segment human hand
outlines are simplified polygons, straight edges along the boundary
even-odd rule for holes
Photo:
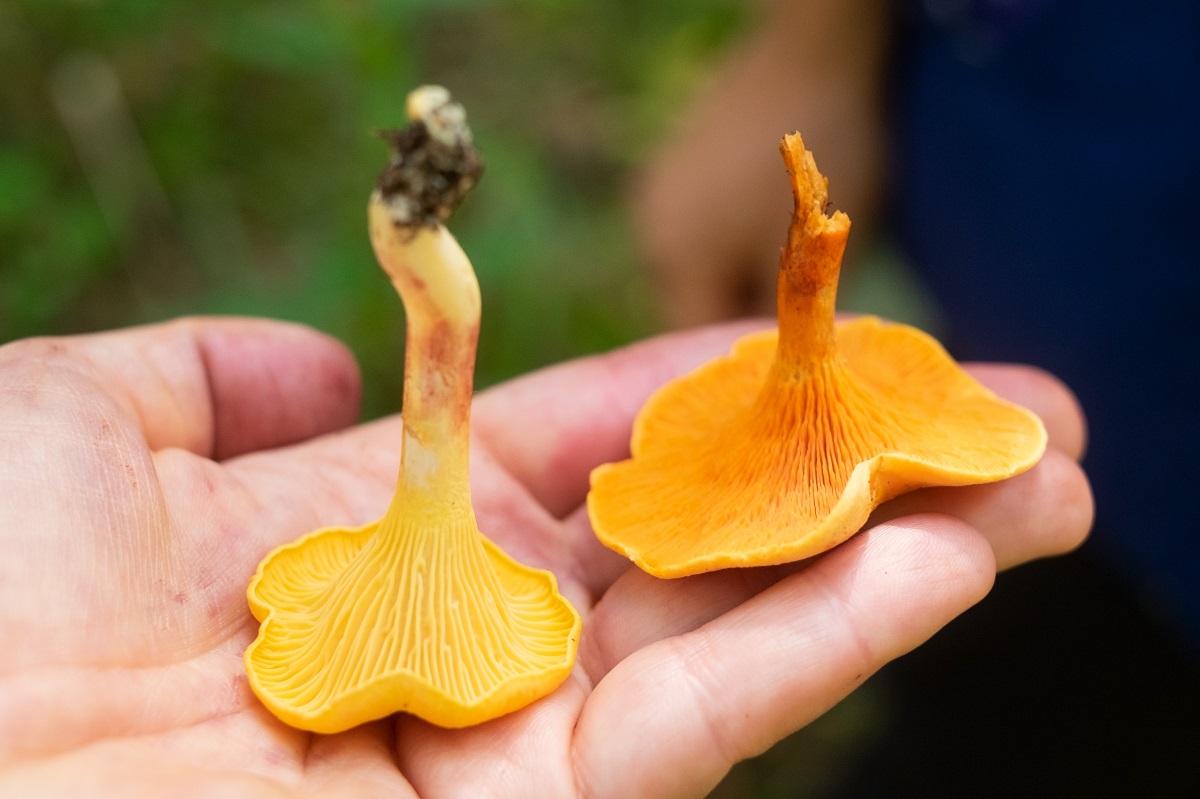
[[[362,524],[382,515],[394,487],[400,442],[397,418],[350,428],[357,411],[358,377],[347,350],[321,335],[284,323],[230,319],[185,321],[93,336],[19,341],[0,351],[0,796],[69,796],[702,796],[736,760],[754,755],[828,709],[885,662],[911,649],[985,594],[997,568],[1068,550],[1080,543],[1091,521],[1091,495],[1075,460],[1083,445],[1082,417],[1067,392],[1051,377],[1022,367],[980,366],[979,379],[1043,415],[1052,446],[1038,467],[1002,484],[914,493],[884,508],[866,531],[825,555],[786,568],[730,570],[670,581],[652,579],[594,541],[582,504],[591,467],[626,455],[632,417],[654,387],[725,350],[747,323],[658,338],[617,352],[553,367],[480,394],[474,408],[473,492],[480,528],[518,560],[552,570],[585,619],[579,662],[559,690],[521,711],[474,728],[445,731],[403,714],[329,737],[292,730],[269,715],[248,690],[240,655],[257,632],[243,593],[259,559],[273,547],[321,526]]]

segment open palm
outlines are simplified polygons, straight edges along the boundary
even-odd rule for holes
[[[382,515],[394,486],[400,444],[396,418],[353,428],[360,388],[353,360],[339,344],[303,328],[268,321],[194,320],[77,338],[26,340],[0,348],[0,796],[454,796],[571,797],[703,796],[731,766],[817,717],[884,663],[917,645],[987,592],[996,569],[1077,546],[1091,522],[1091,495],[1074,460],[1082,449],[1082,420],[1069,394],[1045,374],[1017,367],[978,367],[980,379],[1044,416],[1052,448],[1035,470],[1000,485],[913,493],[884,507],[867,531],[822,557],[788,568],[735,570],[670,581],[651,579],[595,543],[582,507],[590,468],[625,455],[632,416],[655,386],[726,349],[745,324],[679,334],[540,372],[479,395],[474,411],[473,494],[481,529],[518,560],[552,570],[585,619],[578,664],[557,692],[517,713],[474,728],[444,731],[402,715],[329,737],[291,730],[266,712],[248,689],[240,656],[258,629],[246,606],[244,588],[259,559],[273,547],[321,526],[362,524]]]

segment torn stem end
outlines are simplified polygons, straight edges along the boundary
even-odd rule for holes
[[[818,170],[811,152],[805,149],[800,135],[793,133],[783,138],[780,149],[789,173],[795,203],[786,243],[781,254],[778,283],[779,359],[797,364],[825,359],[833,354],[835,346],[835,314],[837,285],[850,226],[850,218],[840,211],[828,217],[824,214],[828,199],[827,180]]]

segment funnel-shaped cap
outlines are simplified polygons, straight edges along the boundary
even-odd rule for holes
[[[579,635],[580,617],[558,593],[551,573],[519,565],[479,533],[471,514],[433,524],[426,518],[409,519],[397,508],[378,523],[359,529],[332,528],[318,531],[277,550],[261,564],[248,592],[252,612],[262,623],[259,636],[247,652],[248,672],[256,692],[277,716],[293,726],[319,732],[335,732],[402,710],[444,727],[463,727],[505,714],[554,689],[570,672]]]
[[[593,473],[587,507],[598,538],[658,577],[680,576],[727,567],[777,564],[809,557],[840,543],[862,527],[877,504],[922,486],[953,486],[1002,480],[1030,468],[1040,458],[1047,440],[1037,416],[995,396],[961,369],[934,339],[915,329],[870,318],[841,323],[834,322],[834,297],[850,220],[843,213],[825,217],[826,183],[798,137],[786,137],[781,148],[792,179],[796,208],[779,269],[779,330],[745,337],[727,355],[662,388],[643,408],[635,424],[630,460],[598,467]]]

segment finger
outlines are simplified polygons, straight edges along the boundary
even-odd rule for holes
[[[203,520],[220,528],[220,520],[213,518],[212,506],[218,504],[238,519],[239,534],[222,548],[222,573],[249,576],[264,552],[315,529],[332,526],[356,527],[379,519],[387,509],[395,490],[402,437],[399,417],[390,417],[286,448],[249,454],[218,464],[176,450],[160,453],[156,460],[158,473],[177,517]],[[493,460],[487,448],[476,443],[472,448],[470,474],[472,503],[480,532],[524,565],[551,570],[559,577],[559,590],[581,609],[593,604],[588,585],[594,563],[593,550],[601,546],[591,537],[592,546],[563,533],[563,527]],[[606,549],[600,555],[629,565],[627,561]],[[213,540],[230,538],[214,531]]]
[[[195,729],[207,720],[234,717],[255,701],[245,679],[241,653],[249,639],[231,638],[196,658],[157,665],[139,664],[138,668],[54,665],[48,668],[31,667],[6,673],[0,704],[0,770],[14,762],[42,759],[88,748],[113,737],[144,740],[174,730]],[[149,684],[167,701],[145,703],[144,694]]]
[[[653,391],[671,379],[725,352],[735,338],[762,326],[764,322],[741,322],[661,336],[609,353],[551,367],[494,388],[478,396],[473,409],[473,428],[498,462],[556,517],[562,517],[579,506],[587,492],[589,473],[596,465],[628,456],[630,430],[634,416]]]
[[[1054,376],[1036,367],[1011,364],[971,363],[964,366],[978,380],[1002,397],[1029,409],[1040,417],[1047,430],[1050,446],[1057,448],[1076,460],[1083,456],[1087,437],[1086,423],[1081,406],[1069,388]]]
[[[604,546],[594,534],[586,506],[581,506],[563,521],[564,539],[571,549],[578,579],[590,595],[592,604],[599,600],[619,577],[632,569],[636,571],[628,558]]]
[[[471,454],[471,488],[472,502],[480,531],[508,554],[523,564],[552,571],[558,577],[558,590],[579,609],[590,607],[594,600],[587,584],[592,564],[577,551],[582,542],[564,534],[563,523],[553,517],[510,475],[497,464],[486,447],[475,445]]]
[[[393,723],[391,719],[383,719],[334,735],[313,735],[303,761],[303,784],[309,795],[327,797],[339,796],[368,798],[375,797],[394,799],[415,799],[416,794],[400,771],[395,758]]]
[[[610,577],[596,579],[597,565],[604,564],[603,574],[614,576],[628,564],[600,547],[587,524],[571,523],[564,538],[552,518],[579,508],[586,494],[589,472],[597,464],[627,456],[632,419],[649,394],[665,381],[729,349],[732,340],[763,323],[746,322],[663,336],[608,354],[566,363],[511,381],[481,394],[473,405],[472,490],[481,527],[494,541],[524,560],[585,584],[607,587]],[[370,521],[385,509],[396,478],[400,441],[399,420],[395,417],[271,453],[254,454],[228,462],[229,471],[269,515],[255,526],[261,535],[260,548],[274,546],[316,526],[361,524]],[[539,504],[550,511],[551,518],[530,518]],[[197,481],[189,471],[179,481],[189,486]]]
[[[550,694],[514,712],[481,724],[459,729],[442,729],[411,715],[399,714],[395,717],[398,764],[419,796],[427,797],[487,797],[491,799],[527,799],[531,797],[561,797],[576,796],[569,752],[570,735],[586,697],[586,686],[573,675]]]
[[[213,422],[213,457],[221,459],[242,453],[288,444],[352,425],[358,418],[361,389],[360,376],[352,353],[339,341],[304,326],[265,321],[233,320],[197,324],[193,331],[209,388]]]
[[[814,562],[810,560],[777,567],[733,568],[671,580],[656,578],[636,568],[627,568],[596,604],[588,618],[588,633],[580,642],[579,661],[592,683],[598,683],[619,663],[637,651],[658,641],[695,630],[737,607],[787,576],[797,572]]]
[[[597,564],[608,564],[607,575],[629,567],[622,559],[599,547],[587,524],[569,524],[565,539],[551,518],[529,518],[539,504],[557,515],[578,507],[586,494],[589,470],[601,462],[618,459],[628,454],[629,431],[633,416],[649,394],[664,381],[728,349],[732,339],[759,325],[744,323],[657,338],[613,353],[554,366],[481,393],[473,407],[472,489],[481,528],[502,547],[531,562],[588,585],[607,587],[608,578],[594,580]],[[253,454],[227,462],[228,471],[268,515],[256,524],[258,548],[269,548],[318,526],[362,524],[373,520],[385,509],[395,483],[401,438],[398,416],[274,452]],[[178,482],[188,486],[198,482],[188,462]]]
[[[492,389],[479,397],[473,414],[478,441],[472,472],[477,503],[482,503],[481,524],[502,546],[520,551],[529,561],[581,581],[594,597],[602,594],[629,565],[597,544],[584,514],[576,509],[586,492],[587,474],[596,464],[627,456],[629,427],[641,403],[660,383],[728,349],[730,341],[757,324],[743,323],[661,337],[610,354],[552,367]],[[273,469],[257,469],[256,495],[277,498],[263,503],[297,519],[264,526],[286,537],[311,524],[348,524],[369,521],[385,506],[395,476],[399,437],[397,420],[393,419],[290,450],[287,464],[271,459]],[[1075,401],[1061,384],[1046,374],[1026,367],[982,365],[973,367],[993,388],[1043,413],[1051,436],[1070,442],[1082,428]],[[523,498],[523,490],[558,515],[576,507],[566,524],[566,537],[523,535],[501,511]],[[989,513],[998,520],[1009,514],[1032,537],[1037,533],[1029,515],[1009,504]],[[1068,469],[1056,471],[1038,497],[1050,497],[1058,480],[1080,476]],[[528,541],[557,540],[558,553],[526,552]],[[1069,542],[1086,524],[1066,523],[1051,540]],[[481,502],[506,469],[518,481],[514,484],[505,477],[495,503]],[[545,519],[522,525],[522,530],[545,533]],[[307,502],[295,502],[296,485],[308,484]],[[1077,480],[1065,489],[1072,498],[1081,494]],[[1071,508],[1090,507],[1090,502],[1071,501]],[[986,500],[963,501],[964,508],[977,501],[988,511]],[[992,540],[1001,541],[1006,533],[998,529]],[[324,515],[311,512],[312,506],[327,509]],[[1006,566],[1015,557],[1004,555]]]
[[[220,468],[227,478],[254,498],[261,514],[256,525],[265,546],[273,546],[315,526],[357,526],[378,519],[387,508],[395,490],[401,454],[402,429],[400,416],[391,416],[282,449],[253,453],[226,461]],[[560,522],[549,515],[494,459],[486,446],[474,441],[470,453],[471,500],[481,531],[521,561],[558,571],[574,561],[569,544],[560,533]],[[179,480],[184,486],[197,484],[196,476],[187,473]]]
[[[868,524],[873,525],[913,514],[932,512],[949,514],[964,520],[982,533],[992,546],[999,568],[1005,569],[1033,559],[1066,553],[1082,544],[1091,528],[1094,515],[1094,503],[1089,484],[1082,470],[1071,457],[1053,448],[1048,450],[1040,462],[1027,472],[1012,478],[986,485],[923,489],[894,499],[877,509]]]
[[[520,378],[481,394],[473,409],[473,427],[499,461],[555,516],[563,517],[578,506],[587,492],[587,476],[596,465],[626,457],[632,420],[650,395],[664,383],[727,351],[734,339],[766,324],[762,321],[735,323],[662,336],[600,356],[570,362]],[[1017,365],[975,364],[969,368],[977,378],[1006,398],[1028,407],[1043,419],[1053,445],[1077,458],[1082,451],[1086,432],[1077,400],[1061,382],[1041,370]]]
[[[354,422],[358,412],[359,378],[352,356],[343,345],[326,336],[298,325],[269,320],[231,319],[188,319],[101,334],[21,341],[4,348],[2,358],[42,374],[61,366],[63,376],[86,377],[138,422],[151,449],[178,447],[207,457],[222,458],[248,451],[295,442]]]
[[[1041,463],[1023,475],[1002,482],[980,486],[928,489],[905,495],[881,506],[866,525],[866,530],[890,523],[909,525],[908,516],[933,513],[958,517],[980,532],[990,544],[1000,568],[1008,568],[1029,560],[1064,553],[1080,545],[1091,528],[1093,505],[1087,481],[1078,465],[1064,454],[1051,449]],[[581,641],[580,661],[595,682],[627,656],[653,641],[696,629],[785,577],[816,562],[812,560],[771,568],[731,569],[675,580],[658,580],[628,566],[608,587],[591,586],[596,595],[602,595],[589,619],[589,635]]]
[[[877,528],[853,540],[698,630],[651,644],[625,659],[597,685],[578,723],[575,745],[580,793],[593,797],[644,797],[704,796],[734,763],[756,754],[824,712],[885,663],[915,647],[988,592],[994,575],[992,556],[986,541],[962,521],[947,517],[929,516]]]

